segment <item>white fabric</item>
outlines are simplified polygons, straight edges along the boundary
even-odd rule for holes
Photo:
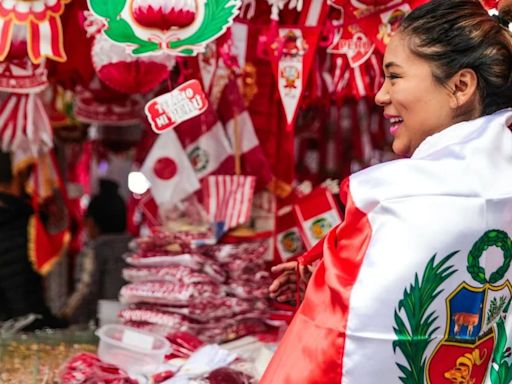
[[[151,192],[158,205],[164,205],[171,206],[177,203],[200,188],[200,186],[194,171],[184,150],[174,130],[170,130],[161,134],[155,142],[152,148],[148,154],[140,170],[146,177],[151,184]],[[172,178],[165,180],[158,177],[154,171],[154,165],[160,158],[171,158],[175,163],[177,167],[177,173]]]
[[[427,371],[429,359],[444,337],[447,325],[454,313],[448,314],[447,297],[463,282],[479,290],[483,285],[476,282],[467,271],[468,253],[475,242],[488,230],[499,229],[512,235],[512,132],[506,127],[512,123],[512,110],[508,109],[473,121],[460,123],[426,139],[409,159],[402,159],[372,167],[350,177],[350,191],[355,205],[366,213],[371,226],[372,236],[359,275],[351,293],[343,367],[343,384],[399,383],[402,375],[396,363],[406,364],[399,349],[394,352],[392,342],[396,337],[393,330],[396,325],[394,314],[399,302],[403,298],[405,289],[410,289],[416,274],[421,279],[428,260],[436,253],[436,263],[451,252],[459,251],[448,264],[454,265],[457,272],[441,285],[442,292],[429,308],[428,312],[434,311],[437,318],[432,328],[439,327],[425,354]],[[486,251],[480,259],[481,266],[485,268],[487,276],[504,262],[502,252],[493,247]],[[500,285],[512,279],[512,269],[509,269],[504,278],[494,285]],[[490,302],[486,300],[482,312],[487,313]],[[484,326],[480,326],[480,334],[484,333]]]

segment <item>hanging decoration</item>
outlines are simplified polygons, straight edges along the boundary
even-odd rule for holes
[[[376,49],[376,45],[368,36],[366,31],[357,23],[350,24],[343,20],[346,10],[333,3],[331,5],[340,10],[343,19],[337,21],[332,24],[334,28],[331,37],[332,42],[327,48],[327,52],[332,55],[332,70],[331,74],[332,82],[332,90],[338,98],[351,97],[358,99],[368,96],[373,97],[381,86],[383,76],[381,68],[382,57]]]
[[[128,95],[117,92],[109,88],[100,81],[98,77],[94,77],[90,84],[86,87],[78,87],[76,91],[76,96],[74,108],[74,112],[76,119],[83,123],[116,126],[129,126],[135,124],[139,124],[143,111],[144,104],[142,98],[138,95]]]
[[[65,5],[71,0],[11,0],[0,2],[0,61],[3,61],[7,56],[13,44],[13,30],[15,26],[23,26],[25,37],[27,44],[27,53],[32,63],[40,64],[45,57],[51,59],[61,62],[66,61],[66,57],[63,47],[63,35],[60,17],[64,10]]]
[[[18,25],[14,25],[10,32],[10,47],[8,53],[0,62],[0,91],[18,93],[36,93],[41,91],[48,85],[47,72],[45,65],[45,60],[35,63],[31,61],[27,55],[27,47],[26,32],[23,26]]]
[[[391,38],[397,31],[402,21],[413,8],[408,1],[402,1],[391,6],[381,9],[372,14],[362,18],[357,21],[360,26],[368,35],[372,39],[379,51],[383,54]]]
[[[142,57],[136,57],[126,51],[124,47],[118,44],[114,43],[103,34],[99,33],[94,40],[91,53],[94,68],[98,76],[103,82],[116,91],[127,94],[145,93],[151,91],[167,78],[175,63],[174,57],[170,55],[149,54]]]
[[[218,56],[217,47],[215,43],[211,42],[205,46],[205,51],[197,56],[198,64],[204,89],[207,94],[209,94],[211,89],[215,74],[218,64]]]
[[[8,94],[0,105],[0,139],[2,147],[2,151],[13,153],[13,170],[15,173],[23,168],[28,164],[34,162],[37,158],[51,149],[53,145],[53,135],[49,120],[39,96],[32,94]]]
[[[274,71],[277,81],[279,94],[284,108],[288,130],[292,128],[294,123],[315,54],[320,32],[320,28],[316,27],[302,27],[289,28],[285,27],[278,29],[278,34],[271,46],[272,52],[271,59]]]
[[[131,1],[123,0],[88,0],[89,7],[96,17],[100,18],[107,27],[102,31],[111,41],[124,45],[133,55],[144,55],[150,53],[170,52],[174,55],[193,56],[205,50],[205,45],[224,33],[238,13],[242,0],[135,0]]]

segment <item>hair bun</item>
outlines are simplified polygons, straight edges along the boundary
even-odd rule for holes
[[[99,184],[99,194],[102,195],[113,195],[118,194],[119,185],[115,181],[107,179],[100,179]]]

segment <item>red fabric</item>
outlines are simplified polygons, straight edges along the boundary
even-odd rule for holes
[[[53,61],[48,61],[49,69],[49,76],[68,89],[73,89],[77,84],[84,85],[89,84],[95,74],[90,55],[84,54],[84,52],[89,52],[91,48],[91,39],[87,38],[85,30],[82,26],[84,19],[83,12],[88,9],[87,0],[74,0],[66,5],[63,15],[61,17],[64,39],[64,51],[66,52],[67,60],[61,63]]]
[[[248,108],[263,152],[269,162],[272,173],[278,179],[290,184],[294,179],[294,131],[285,131],[285,118],[279,98],[272,68],[268,60],[260,55],[263,51],[259,45],[261,39],[267,32],[267,24],[258,24],[252,23],[249,27],[249,33],[246,62],[254,65],[257,69],[256,84],[258,91],[254,96]],[[268,8],[268,4],[264,2],[257,3],[257,7]],[[264,15],[268,19],[268,12]],[[254,17],[259,17],[259,13]]]
[[[271,168],[263,150],[261,146],[261,140],[258,142],[254,142],[247,148],[242,148],[241,159],[241,168],[242,174],[256,176],[259,187],[268,185],[273,177]],[[232,121],[234,117],[240,119],[239,115],[247,111],[241,94],[236,81],[230,80],[223,89],[217,112],[220,120],[225,126]],[[243,137],[246,135],[250,137],[253,132],[258,140],[259,138],[252,119],[254,115],[251,115],[251,119],[241,123],[239,128],[240,132],[241,141],[244,141]],[[234,138],[230,137],[231,141]]]
[[[112,88],[120,92],[130,94],[145,93],[155,88],[160,83],[167,78],[169,71],[168,66],[160,63],[140,60],[134,61],[120,61],[104,65],[96,70],[99,78]]]
[[[346,221],[328,234],[324,242],[323,258],[310,280],[304,300],[282,341],[263,377],[259,384],[298,384],[324,384],[340,383],[342,378],[345,337],[352,288],[358,276],[371,235],[371,227],[365,213],[355,207],[349,194]]]
[[[32,202],[35,214],[30,218],[28,226],[28,254],[33,266],[34,270],[45,276],[51,269],[56,261],[64,254],[70,239],[70,234],[67,227],[66,227],[52,234],[45,226],[40,217],[39,212],[41,204],[38,188],[39,184],[38,167],[37,163],[34,170],[35,180],[35,185],[32,198]],[[69,216],[69,204],[64,186],[60,174],[57,174],[58,192],[61,196],[65,205],[65,214]],[[52,155],[51,160],[56,172],[59,172],[54,158]]]

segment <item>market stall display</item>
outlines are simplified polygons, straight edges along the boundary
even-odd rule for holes
[[[101,383],[138,384],[154,383],[253,384],[261,376],[264,363],[300,304],[300,288],[293,299],[282,304],[270,299],[267,290],[272,280],[271,266],[293,260],[319,245],[329,230],[344,221],[344,206],[339,196],[339,180],[362,169],[397,157],[391,151],[388,123],[373,100],[384,80],[382,65],[385,48],[407,14],[427,0],[0,0],[0,150],[11,153],[14,173],[29,169],[35,170],[27,188],[35,213],[29,232],[29,256],[37,273],[55,272],[47,293],[56,313],[71,289],[79,254],[84,244],[84,212],[102,177],[117,180],[128,207],[128,229],[134,237],[122,276],[126,283],[118,294],[123,309],[113,315],[122,326],[166,339],[171,345],[170,354],[146,376],[110,361],[94,346],[96,339],[75,343],[57,333],[41,343],[29,336],[0,342],[0,357],[8,368],[0,373],[0,382],[14,380],[24,383],[46,380],[70,384]],[[506,29],[504,15],[511,12],[511,0],[480,0]],[[223,343],[240,341],[262,351],[243,355],[244,348]],[[193,364],[208,361],[200,370]],[[60,257],[67,260],[55,268]],[[266,350],[259,341],[271,344]],[[23,372],[23,365],[35,368]]]
[[[139,238],[135,242],[137,248],[132,255],[127,255],[127,261],[132,266],[123,270],[123,275],[128,282],[120,291],[120,301],[131,305],[119,313],[124,324],[160,333],[164,335],[178,331],[186,331],[196,335],[205,342],[222,342],[246,335],[264,332],[267,328],[264,322],[269,310],[267,287],[270,282],[270,276],[265,270],[264,254],[267,250],[268,241],[258,241],[247,243],[194,246],[190,241],[195,237],[190,234],[165,232],[161,230],[155,232],[154,237]]]

